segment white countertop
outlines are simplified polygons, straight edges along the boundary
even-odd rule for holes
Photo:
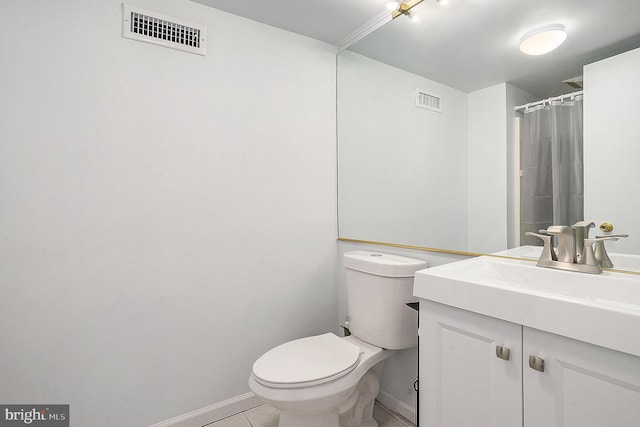
[[[640,356],[640,276],[636,275],[605,271],[599,275],[571,272],[538,267],[532,261],[508,259],[488,256],[482,256],[418,271],[415,276],[414,296],[515,323]]]

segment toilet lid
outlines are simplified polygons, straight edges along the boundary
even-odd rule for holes
[[[266,385],[281,387],[299,387],[320,384],[336,379],[352,371],[357,365],[361,351],[359,347],[344,340],[331,333],[309,337],[288,342],[272,349],[259,358],[253,365],[253,375],[257,381]]]

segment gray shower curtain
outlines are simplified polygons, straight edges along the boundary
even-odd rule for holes
[[[576,96],[575,99],[556,101],[524,110],[524,135],[521,153],[521,244],[541,244],[541,240],[523,234],[528,231],[536,232],[551,225],[572,225],[576,222],[584,219],[583,136],[583,123],[582,96]]]

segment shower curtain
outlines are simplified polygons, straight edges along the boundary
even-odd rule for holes
[[[524,110],[524,131],[521,154],[521,245],[529,244],[538,245],[542,243],[538,238],[523,235],[527,231],[538,231],[552,225],[572,225],[576,222],[584,219],[583,135],[583,124],[582,95],[567,100],[555,101]]]

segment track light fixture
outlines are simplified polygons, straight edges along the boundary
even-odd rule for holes
[[[404,2],[391,2],[387,3],[387,8],[392,10],[392,20],[401,15],[404,15],[414,20],[418,17],[411,15],[411,9],[422,2],[424,0],[409,0]]]

